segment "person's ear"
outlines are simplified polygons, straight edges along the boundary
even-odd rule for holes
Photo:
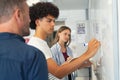
[[[36,26],[40,26],[40,21],[41,20],[37,19],[35,21]]]
[[[21,11],[18,9],[16,9],[14,13],[16,21],[19,23],[20,23],[22,14],[21,15]]]
[[[60,37],[60,33],[58,33],[58,37]]]

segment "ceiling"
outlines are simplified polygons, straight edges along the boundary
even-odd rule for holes
[[[58,6],[60,10],[74,10],[83,9],[87,9],[88,8],[88,4],[89,0],[28,0],[28,4],[31,6],[32,3],[35,3],[41,1],[46,1],[44,2],[48,1],[46,2],[51,2]]]
[[[53,4],[54,3],[55,4],[62,10],[76,9],[84,9],[88,8],[88,0],[54,0]]]

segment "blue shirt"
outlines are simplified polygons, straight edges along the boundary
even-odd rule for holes
[[[60,47],[59,43],[54,44],[51,48],[52,56],[52,57],[56,62],[59,66],[63,64],[65,61],[63,54],[61,51],[61,45]],[[72,50],[68,47],[66,47],[67,51],[67,55],[70,57],[74,57],[73,56]],[[59,80],[68,80],[68,76],[66,76],[61,79],[56,79]],[[73,78],[73,74],[72,77]],[[52,76],[51,79],[52,80]],[[73,80],[75,79],[71,79]]]
[[[59,64],[57,65],[59,65],[63,64],[65,61],[64,57],[61,51],[61,45],[60,47],[59,43],[54,44],[51,48],[52,54],[53,59]],[[73,55],[72,50],[68,47],[66,47],[67,51],[67,55],[71,57],[73,57]]]
[[[48,73],[47,64],[44,56],[42,52],[35,48],[26,44],[24,40],[21,36],[15,34],[9,33],[0,33],[0,80],[48,80]]]

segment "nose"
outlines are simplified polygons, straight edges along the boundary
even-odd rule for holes
[[[71,36],[67,36],[68,40],[70,37]]]
[[[69,35],[66,35],[66,38],[69,39]]]
[[[54,26],[55,26],[55,21],[51,21],[51,25]]]

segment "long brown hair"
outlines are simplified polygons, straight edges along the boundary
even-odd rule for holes
[[[57,32],[55,36],[55,38],[52,44],[54,45],[55,44],[59,41],[59,37],[58,34],[65,30],[69,30],[71,33],[71,29],[69,27],[65,26],[61,26],[57,31]],[[69,39],[65,44],[65,46],[68,46],[70,44],[71,40],[71,34]]]

